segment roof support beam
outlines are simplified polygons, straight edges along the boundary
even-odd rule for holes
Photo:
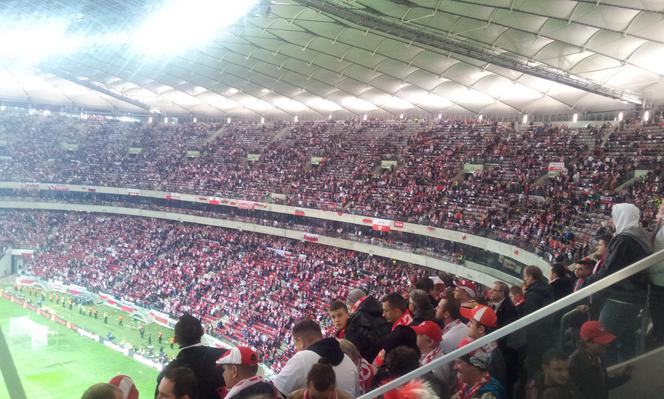
[[[156,110],[147,104],[110,90],[103,86],[102,84],[85,79],[81,79],[70,73],[60,70],[52,69],[47,71],[62,78],[92,90],[106,95],[129,104],[145,110],[148,112],[153,112]]]
[[[643,104],[643,99],[639,96],[619,88],[601,84],[586,78],[572,74],[566,71],[539,63],[530,62],[524,58],[518,57],[470,44],[465,41],[455,38],[450,35],[444,36],[428,31],[421,31],[413,27],[357,9],[351,9],[328,2],[323,2],[315,0],[298,0],[298,2],[335,18],[343,20],[362,27],[371,27],[372,30],[393,36],[405,40],[420,43],[435,49],[451,52],[544,79],[552,81],[592,93],[638,105]]]

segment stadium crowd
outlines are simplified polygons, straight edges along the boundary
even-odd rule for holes
[[[143,125],[95,119],[79,120],[57,116],[31,116],[6,114],[1,116],[5,133],[0,132],[0,175],[9,180],[106,185],[221,196],[260,201],[276,201],[299,206],[385,217],[460,230],[511,242],[554,259],[561,254],[572,260],[588,250],[593,233],[608,221],[609,205],[628,197],[650,214],[655,209],[653,195],[660,194],[664,129],[656,125],[643,126],[638,122],[570,129],[564,126],[526,126],[474,121],[339,121],[259,124],[242,121],[224,125],[197,123]],[[619,188],[638,170],[652,171],[639,179],[647,181],[647,193],[635,193]],[[550,162],[562,162],[566,166],[558,175],[546,177]],[[484,166],[473,174],[462,172],[466,164]]]
[[[472,232],[533,248],[557,261],[548,277],[536,266],[525,267],[522,287],[497,282],[486,291],[474,283],[416,268],[345,250],[250,233],[150,219],[65,213],[1,211],[0,246],[9,247],[23,241],[38,249],[29,271],[38,276],[71,282],[180,317],[174,334],[181,349],[176,359],[161,373],[155,397],[305,397],[309,398],[356,397],[599,280],[664,247],[662,193],[664,129],[632,123],[583,129],[529,126],[525,130],[499,124],[455,121],[427,122],[309,122],[292,125],[272,124],[142,126],[95,120],[77,121],[59,118],[1,116],[16,133],[0,148],[2,176],[12,180],[111,185],[219,195],[255,200],[271,199],[295,205],[393,218]],[[623,368],[609,376],[605,367],[634,357],[641,315],[652,314],[652,342],[664,343],[662,267],[653,267],[646,278],[625,280],[573,307],[470,353],[386,395],[449,398],[608,398],[609,390],[630,380],[631,368]],[[227,351],[200,345],[204,330],[240,344]],[[278,372],[270,382],[257,375],[259,359]],[[544,177],[551,161],[566,164],[559,174]],[[624,188],[619,187],[641,168],[651,172]],[[485,165],[473,174],[462,173],[466,164]],[[36,144],[31,156],[20,150]],[[109,385],[90,388],[115,392]],[[63,146],[62,136],[77,144]],[[397,161],[381,169],[382,160]]]
[[[427,272],[329,247],[207,227],[128,217],[5,211],[1,225],[8,229],[20,222],[49,223],[47,235],[31,268],[34,274],[73,282],[160,308],[172,314],[184,314],[175,326],[175,337],[182,350],[160,377],[156,395],[170,388],[178,372],[191,376],[191,397],[316,396],[336,395],[349,398],[383,384],[537,310],[570,293],[599,280],[664,247],[664,204],[655,216],[659,230],[647,231],[640,224],[642,214],[634,204],[620,203],[611,208],[615,236],[602,235],[595,256],[577,260],[570,268],[556,263],[548,279],[537,266],[525,268],[522,298],[517,288],[498,282],[484,292],[474,283],[443,274],[429,278]],[[622,368],[607,377],[606,366],[631,359],[635,355],[639,316],[647,302],[652,316],[652,338],[657,345],[663,344],[661,267],[649,270],[649,282],[629,278],[564,311],[481,348],[411,383],[392,392],[394,398],[407,393],[398,390],[423,390],[442,398],[608,398],[609,390],[630,380],[632,368]],[[199,317],[228,315],[215,330],[222,334],[235,324],[240,336],[227,336],[240,344],[228,351],[199,344],[205,328],[193,314]],[[277,373],[269,382],[256,375],[258,359],[271,359],[278,353],[282,356],[272,363]],[[320,385],[312,382],[325,374],[329,383]],[[275,347],[276,342],[293,343],[291,348]]]

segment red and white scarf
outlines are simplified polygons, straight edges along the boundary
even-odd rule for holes
[[[480,380],[475,384],[471,386],[469,384],[461,382],[461,380],[461,376],[456,379],[460,382],[458,385],[457,393],[456,397],[459,399],[471,399],[478,390],[485,385],[490,381],[490,376],[488,372],[485,372]]]
[[[392,328],[393,332],[395,328],[399,326],[410,326],[413,322],[414,320],[409,310],[405,310],[405,311],[398,320],[394,322]]]
[[[420,366],[423,366],[430,363],[432,361],[439,355],[441,351],[440,347],[436,347],[436,348],[421,357],[420,362]]]

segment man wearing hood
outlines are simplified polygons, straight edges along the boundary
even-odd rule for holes
[[[599,321],[613,334],[617,337],[616,346],[609,348],[607,355],[607,361],[611,364],[621,360],[627,360],[634,356],[636,347],[636,340],[635,333],[638,328],[638,315],[645,301],[647,292],[647,281],[641,273],[632,277],[606,288],[600,294],[604,296],[606,301],[600,313]],[[615,227],[616,233],[609,243],[607,255],[603,267],[592,278],[596,280],[612,274],[646,257],[652,253],[652,243],[648,232],[639,225],[640,211],[634,204],[622,203],[612,206],[612,222]]]
[[[364,359],[372,363],[381,350],[383,338],[389,334],[391,330],[390,324],[383,316],[383,308],[381,303],[371,295],[367,295],[360,289],[352,289],[347,297],[347,304],[351,309],[351,314],[348,320],[345,334],[345,338],[352,342],[356,347]]]
[[[285,366],[272,380],[274,386],[285,396],[298,389],[305,388],[307,376],[313,365],[317,363],[321,358],[326,358],[331,364],[336,376],[337,388],[345,392],[352,397],[357,397],[359,390],[359,378],[357,366],[353,362],[341,349],[338,341],[334,338],[323,338],[320,326],[314,320],[306,319],[296,323],[293,328],[292,337],[297,353],[289,359]]]

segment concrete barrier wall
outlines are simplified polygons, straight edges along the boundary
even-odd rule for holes
[[[550,271],[550,265],[546,260],[533,253],[513,245],[483,237],[452,230],[393,220],[387,220],[346,213],[250,201],[246,201],[219,197],[126,188],[50,183],[0,182],[0,188],[39,190],[50,191],[91,192],[129,196],[135,196],[201,203],[214,204],[245,209],[250,209],[329,220],[344,222],[359,225],[371,226],[377,220],[389,223],[390,230],[405,232],[464,244],[479,248],[508,257],[526,265],[535,265],[541,268],[547,276]]]
[[[308,241],[397,260],[451,273],[480,283],[489,286],[496,280],[504,281],[509,284],[521,284],[520,280],[508,274],[492,268],[476,264],[466,265],[455,264],[428,256],[408,252],[354,241],[318,235],[299,231],[229,220],[176,213],[133,208],[108,206],[47,202],[0,201],[0,208],[13,209],[52,210],[114,214],[153,218],[183,222],[201,224],[284,237],[297,240]]]

